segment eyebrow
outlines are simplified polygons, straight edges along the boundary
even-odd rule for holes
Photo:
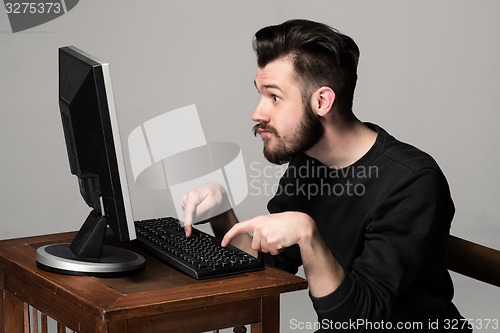
[[[283,93],[283,91],[279,86],[272,84],[266,84],[261,86],[262,89],[276,89]],[[259,87],[258,89],[257,84],[255,80],[254,79],[254,84],[258,91],[259,91]]]

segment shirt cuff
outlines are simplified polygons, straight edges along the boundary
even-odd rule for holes
[[[309,291],[309,295],[312,301],[315,310],[320,317],[322,313],[323,314],[332,311],[347,298],[351,291],[353,287],[353,279],[351,275],[345,272],[344,278],[340,285],[331,293],[325,296],[321,297],[313,297]]]

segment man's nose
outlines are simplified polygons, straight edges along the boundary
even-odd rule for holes
[[[261,123],[266,123],[270,122],[270,119],[269,114],[266,109],[265,104],[262,98],[261,98],[254,111],[251,118],[253,121]]]

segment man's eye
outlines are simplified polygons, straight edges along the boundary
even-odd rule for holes
[[[280,100],[280,99],[281,98],[275,95],[272,95],[272,97],[275,103],[276,102]]]

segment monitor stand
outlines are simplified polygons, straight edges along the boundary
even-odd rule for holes
[[[104,241],[107,227],[107,222],[105,217],[100,215],[96,210],[92,210],[74,239],[71,243],[62,243],[46,245],[38,248],[36,258],[38,266],[43,269],[55,273],[71,275],[82,275],[106,277],[121,276],[131,274],[141,270],[145,265],[145,261],[144,257],[132,251],[116,247],[104,245]]]

